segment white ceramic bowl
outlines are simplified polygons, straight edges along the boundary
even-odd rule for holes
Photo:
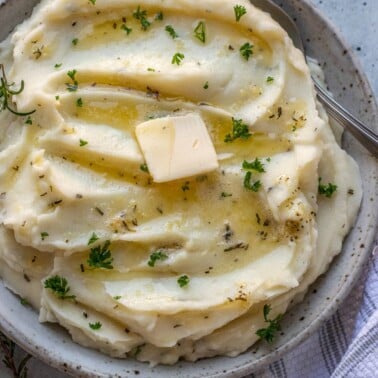
[[[273,345],[258,344],[243,354],[235,358],[220,357],[197,361],[193,363],[181,362],[173,366],[160,366],[152,368],[145,364],[130,360],[121,360],[113,359],[93,350],[84,348],[72,342],[70,337],[61,327],[39,323],[37,313],[30,308],[22,306],[19,299],[5,288],[0,279],[0,328],[26,350],[46,363],[79,377],[130,377],[139,375],[145,378],[194,377],[241,377],[274,360],[306,338],[330,317],[351,289],[369,255],[376,232],[378,215],[377,192],[378,163],[355,141],[348,135],[344,136],[344,146],[355,159],[360,167],[364,186],[364,197],[358,219],[354,228],[345,241],[342,252],[335,260],[326,274],[317,280],[302,303],[294,307],[286,314],[282,324],[283,333]],[[283,7],[295,18],[302,32],[308,55],[317,58],[324,68],[329,86],[339,101],[369,125],[377,126],[377,106],[367,81],[349,48],[329,23],[305,0],[285,0]],[[8,0],[0,7],[0,39],[5,38],[15,25],[29,15],[33,6],[39,0]]]

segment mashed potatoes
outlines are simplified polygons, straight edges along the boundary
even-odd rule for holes
[[[307,65],[284,31],[270,17],[244,1],[194,0],[43,0],[29,20],[25,21],[0,47],[8,82],[16,90],[24,80],[23,91],[10,97],[12,110],[31,115],[17,116],[5,110],[0,114],[0,275],[7,286],[39,310],[41,322],[57,322],[68,330],[76,342],[117,357],[134,357],[144,362],[173,364],[180,358],[191,360],[218,355],[237,356],[259,339],[255,331],[264,327],[263,306],[271,305],[270,319],[286,311],[288,304],[302,297],[311,283],[322,273],[341,248],[342,240],[354,221],[361,198],[359,175],[355,162],[337,145],[324,111],[317,105]]]

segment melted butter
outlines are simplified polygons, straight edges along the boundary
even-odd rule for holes
[[[204,118],[213,141],[215,147],[218,154],[229,153],[234,154],[235,158],[234,160],[242,162],[245,159],[253,159],[257,157],[267,157],[290,150],[291,142],[287,139],[279,135],[272,137],[268,135],[260,133],[253,133],[253,129],[251,130],[252,136],[247,139],[236,139],[228,144],[224,142],[226,135],[232,133],[232,120],[221,116],[206,114]]]

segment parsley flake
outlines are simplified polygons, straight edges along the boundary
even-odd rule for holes
[[[60,299],[75,299],[76,297],[77,296],[71,295],[67,295],[71,289],[69,288],[67,280],[63,277],[56,275],[54,276],[49,278],[44,281],[44,288],[52,290],[56,296]]]
[[[74,38],[71,42],[72,42],[72,45],[76,46],[78,44],[79,40],[78,38]]]
[[[147,164],[143,163],[145,164],[140,165],[140,170],[146,173],[149,173],[149,170]]]
[[[82,98],[78,98],[76,102],[76,106],[78,107],[82,107],[83,106],[83,102]]]
[[[93,323],[89,323],[89,327],[93,330],[97,330],[101,329],[102,325],[100,322],[97,322]]]
[[[127,26],[126,24],[122,24],[120,28],[125,31],[128,36],[132,31],[132,29],[128,27]]]
[[[256,158],[253,162],[249,162],[245,160],[243,162],[242,168],[245,170],[254,170],[260,173],[266,172],[265,171],[264,166],[260,160],[261,159]]]
[[[226,135],[224,141],[225,143],[229,143],[239,138],[243,139],[247,139],[252,135],[249,131],[249,127],[240,119],[238,120],[234,118],[232,118],[232,122],[233,126],[232,133]]]
[[[41,240],[44,241],[47,236],[48,238],[49,234],[46,232],[42,232],[41,235]]]
[[[101,245],[90,249],[90,253],[87,262],[90,267],[95,268],[113,269],[112,263],[113,261],[112,254],[111,256],[111,251],[108,249],[110,245],[110,240],[107,240],[101,248]]]
[[[209,87],[209,82],[208,81],[204,84],[203,88],[205,89],[208,89]]]
[[[62,65],[62,63],[56,63],[54,66],[55,69],[57,69],[61,67]]]
[[[79,142],[80,147],[82,147],[88,144],[88,142],[82,139],[80,139]]]
[[[194,30],[194,36],[203,43],[207,42],[206,41],[206,26],[204,22],[205,21],[200,21]]]
[[[165,29],[167,32],[172,38],[173,39],[178,38],[179,36],[171,25],[167,25],[165,28]]]
[[[185,55],[181,53],[177,52],[179,53],[174,54],[174,57],[173,55],[171,63],[174,64],[180,65],[182,61],[185,57]]]
[[[87,245],[89,246],[90,245],[94,243],[98,240],[99,240],[99,237],[95,234],[97,233],[93,232],[89,240]]]
[[[270,76],[268,76],[266,80],[267,83],[273,83],[274,81],[274,77]]]
[[[240,49],[240,53],[243,58],[248,61],[251,55],[253,55],[253,47],[255,47],[248,42],[247,42],[241,46]]]
[[[282,314],[280,314],[274,319],[268,319],[268,316],[271,310],[271,306],[267,304],[265,304],[263,310],[264,317],[264,321],[269,324],[267,328],[263,328],[256,331],[256,335],[263,339],[269,343],[272,343],[274,338],[275,334],[281,330],[281,327],[279,323],[280,322],[282,318]]]
[[[148,264],[150,267],[154,267],[156,262],[159,260],[162,261],[168,259],[168,256],[163,252],[159,250],[150,255],[150,260],[149,258]]]
[[[259,180],[253,183],[251,183],[252,173],[249,171],[248,171],[245,176],[244,181],[244,188],[245,188],[254,192],[258,192],[262,184],[261,183]]]
[[[234,8],[235,17],[237,22],[239,22],[242,16],[246,14],[247,12],[245,7],[240,5],[235,5]]]
[[[134,11],[133,16],[134,18],[140,21],[142,30],[146,31],[151,25],[151,24],[147,19],[147,11],[145,10],[141,10],[140,6],[139,5],[136,11]]]
[[[187,275],[183,275],[178,278],[177,282],[181,288],[182,288],[188,285],[190,281],[190,279]]]
[[[32,125],[33,124],[32,119],[29,115],[25,121],[25,124]]]
[[[328,198],[331,198],[333,194],[337,191],[337,185],[330,183],[327,185],[321,184],[321,178],[319,178],[318,193],[322,195],[324,195]]]
[[[96,4],[96,0],[89,0],[91,4],[92,3],[94,6]]]

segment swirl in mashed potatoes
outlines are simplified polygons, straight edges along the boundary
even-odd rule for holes
[[[256,331],[265,326],[262,307],[269,303],[272,317],[285,312],[290,303],[302,297],[311,283],[324,272],[335,255],[341,251],[342,240],[353,223],[361,198],[359,175],[355,162],[337,145],[325,114],[316,102],[309,71],[302,54],[293,45],[285,31],[267,15],[246,1],[194,0],[42,0],[33,13],[1,46],[1,61],[6,65],[8,82],[25,82],[25,89],[12,100],[19,112],[37,111],[26,118],[3,111],[0,115],[0,275],[7,286],[39,310],[41,322],[57,322],[68,330],[76,342],[117,357],[134,356],[143,362],[173,364],[180,358],[191,360],[218,355],[237,356],[258,340]],[[323,184],[333,183],[333,193],[318,194],[320,176]],[[61,293],[48,284],[54,278],[60,277]],[[245,7],[245,14],[236,14],[237,7]]]

